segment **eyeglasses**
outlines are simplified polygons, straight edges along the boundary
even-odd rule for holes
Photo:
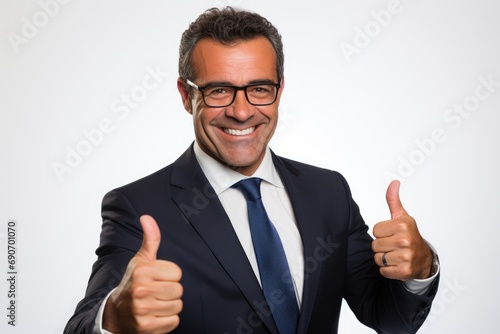
[[[186,83],[190,86],[201,92],[203,100],[206,106],[215,108],[220,107],[225,107],[231,105],[235,99],[237,91],[242,90],[245,92],[245,97],[250,104],[256,106],[265,106],[273,104],[276,100],[279,89],[281,85],[278,83],[253,84],[244,86],[222,85],[208,85],[203,87],[199,87],[187,78]]]

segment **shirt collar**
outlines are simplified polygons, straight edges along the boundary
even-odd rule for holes
[[[219,195],[234,184],[243,179],[248,178],[246,175],[239,173],[228,167],[211,157],[202,150],[195,140],[194,147],[195,156],[203,172],[214,189],[215,193]],[[279,188],[285,188],[273,162],[270,148],[267,146],[263,160],[258,168],[251,177],[257,177]]]

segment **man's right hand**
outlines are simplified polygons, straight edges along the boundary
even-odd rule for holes
[[[182,302],[181,298],[183,290],[180,280],[183,272],[175,263],[162,260],[156,258],[161,239],[160,229],[152,216],[144,215],[139,218],[144,234],[142,246],[129,263],[122,281],[109,297],[104,310],[103,321],[103,329],[117,334],[128,333],[165,333],[174,330],[179,324],[179,314],[182,309]]]

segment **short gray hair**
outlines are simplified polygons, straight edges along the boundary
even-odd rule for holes
[[[204,38],[212,39],[224,44],[230,44],[242,40],[250,40],[261,36],[267,38],[270,42],[275,50],[277,62],[276,67],[279,81],[283,77],[284,69],[284,58],[283,47],[281,36],[276,28],[266,19],[258,14],[229,7],[222,8],[224,9],[213,8],[206,11],[197,18],[182,35],[179,50],[179,62],[178,69],[180,77],[185,79],[194,80],[196,75],[191,59],[192,54],[195,46],[198,41]]]

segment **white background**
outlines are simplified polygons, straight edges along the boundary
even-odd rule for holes
[[[271,145],[275,153],[342,172],[347,178],[368,225],[390,218],[384,197],[389,175],[402,179],[401,199],[409,212],[416,218],[422,234],[438,249],[442,264],[442,279],[438,296],[422,333],[494,333],[497,327],[499,219],[496,209],[499,204],[500,44],[500,4],[493,0],[449,0],[291,1],[273,2],[260,0],[138,1],[48,1],[0,1],[0,159],[0,268],[7,272],[7,221],[15,219],[18,225],[18,291],[16,328],[7,325],[7,279],[0,280],[0,333],[60,333],[84,293],[100,231],[100,202],[106,191],[148,174],[172,162],[193,140],[192,123],[182,106],[176,89],[178,45],[181,33],[204,10],[212,6],[235,5],[261,13],[277,26],[284,38],[286,86],[280,107],[281,121]],[[125,115],[121,96],[140,92],[142,82],[151,70],[161,71],[160,84]],[[340,333],[373,333],[359,324],[347,307],[342,312]],[[68,152],[79,149],[86,154],[63,173],[55,173],[54,164],[67,165]],[[109,122],[108,131],[91,146],[85,135],[100,127],[101,122]],[[463,117],[453,111],[454,106],[463,110]],[[488,91],[481,80],[493,82]],[[393,10],[390,18],[381,14]],[[358,53],[345,53],[347,47]]]

